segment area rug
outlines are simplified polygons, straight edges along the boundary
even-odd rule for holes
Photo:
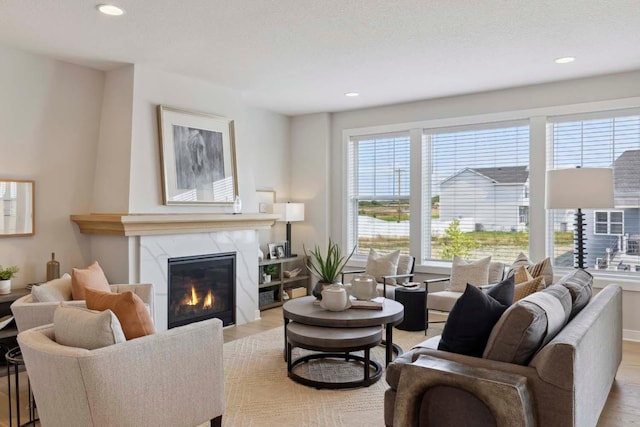
[[[224,344],[224,359],[226,406],[223,422],[224,427],[248,427],[273,426],[290,427],[316,426],[321,427],[356,426],[384,426],[383,409],[384,392],[388,387],[384,377],[370,387],[342,390],[320,390],[298,384],[287,377],[286,363],[283,358],[283,328],[274,329]],[[299,367],[308,371],[303,373],[327,380],[337,375],[349,374],[349,369],[362,376],[362,366],[345,367],[343,362],[322,360],[313,364],[304,364]],[[410,332],[394,330],[394,342],[400,345],[405,351],[425,339],[424,332]],[[379,346],[372,350],[372,358],[384,365],[384,347]],[[293,358],[301,354],[298,349]]]

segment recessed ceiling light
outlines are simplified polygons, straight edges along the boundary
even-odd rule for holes
[[[357,92],[348,92],[344,94],[346,97],[358,97],[360,94]]]
[[[570,56],[566,56],[568,57],[562,57],[555,59],[555,62],[558,64],[565,64],[573,62],[577,58]]]
[[[113,5],[107,4],[99,4],[101,5],[97,5],[97,9],[102,13],[106,15],[113,16],[120,16],[124,14],[125,12],[123,9]]]

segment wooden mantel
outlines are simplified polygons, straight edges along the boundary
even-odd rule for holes
[[[231,214],[161,214],[94,213],[90,214],[76,214],[69,217],[78,225],[81,233],[90,234],[125,236],[158,235],[198,233],[232,230],[261,229],[270,228],[280,216],[272,214],[253,213]]]

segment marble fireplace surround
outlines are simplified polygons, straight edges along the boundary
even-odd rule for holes
[[[280,216],[270,214],[90,214],[71,216],[71,220],[78,224],[81,233],[93,235],[92,247],[99,262],[108,266],[108,262],[102,260],[108,252],[118,248],[125,248],[126,254],[127,276],[130,282],[154,284],[154,321],[158,330],[166,330],[168,322],[168,299],[167,262],[169,258],[229,252],[236,252],[236,325],[259,319],[258,294],[258,260],[257,256],[259,245],[257,230],[271,227]],[[110,272],[105,269],[108,277]]]

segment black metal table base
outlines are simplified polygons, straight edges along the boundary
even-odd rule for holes
[[[370,354],[369,349],[365,350],[365,357],[348,353],[323,353],[313,354],[301,357],[291,362],[291,350],[289,348],[288,377],[301,384],[319,389],[341,389],[361,387],[367,387],[376,382],[382,377],[382,366],[376,361],[370,359]],[[298,365],[313,360],[326,358],[334,358],[343,359],[347,362],[353,360],[363,362],[364,372],[364,378],[360,380],[340,382],[334,382],[316,381],[300,376],[294,372],[294,368]],[[373,367],[373,374],[370,372]]]
[[[11,368],[13,365],[14,371],[15,393],[16,408],[15,406],[16,423],[18,427],[31,426],[35,426],[35,424],[40,419],[36,417],[36,410],[35,403],[29,381],[28,384],[28,394],[29,404],[28,408],[29,412],[29,421],[20,425],[20,399],[19,376],[19,367],[25,364],[19,347],[15,347],[6,353],[7,371],[8,398],[9,410],[9,427],[13,427],[13,411],[11,387]]]

